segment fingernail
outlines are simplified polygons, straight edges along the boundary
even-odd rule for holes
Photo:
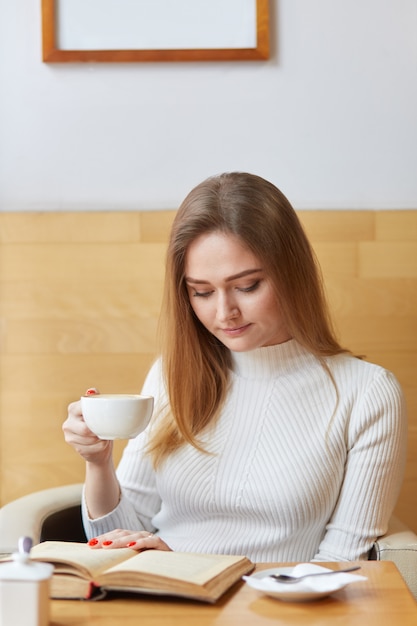
[[[109,540],[105,541],[104,541],[102,545],[105,546],[109,546],[113,544],[113,541]]]
[[[90,388],[86,391],[85,395],[94,395],[98,393],[98,390],[95,388]]]
[[[98,544],[98,539],[94,538],[93,538],[89,540],[88,543],[89,546],[94,546]]]
[[[133,542],[128,543],[126,547],[130,548],[131,547],[135,546],[136,545],[136,541],[131,541]]]

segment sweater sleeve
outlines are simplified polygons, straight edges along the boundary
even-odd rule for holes
[[[155,474],[150,458],[144,452],[147,443],[148,429],[135,438],[129,441],[124,449],[122,457],[117,469],[117,475],[121,488],[121,495],[120,500],[116,508],[105,516],[93,520],[89,517],[84,495],[82,499],[82,514],[84,527],[87,537],[90,538],[110,531],[119,528],[138,531],[145,530],[152,532],[156,531],[152,524],[152,518],[160,509],[161,501],[157,491]],[[150,369],[142,390],[143,395],[152,395],[155,399],[154,416],[165,398],[161,370],[161,364],[158,359]]]
[[[356,407],[352,412],[346,435],[347,454],[344,478],[339,497],[315,559],[321,561],[355,560],[366,559],[371,548],[377,537],[382,536],[386,531],[400,491],[404,473],[406,454],[407,420],[404,396],[399,384],[393,374],[381,368],[377,372]]]

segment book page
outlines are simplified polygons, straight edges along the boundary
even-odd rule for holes
[[[216,555],[149,550],[141,553],[128,561],[115,565],[99,578],[105,583],[108,575],[114,580],[118,579],[113,575],[123,572],[130,572],[140,574],[146,577],[153,576],[200,585],[203,585],[220,574],[229,567],[245,559],[240,556]]]
[[[52,563],[56,566],[55,572],[76,570],[86,578],[90,579],[95,578],[104,571],[119,563],[131,558],[138,553],[128,548],[114,549],[102,550],[104,549],[91,549],[87,544],[83,543],[52,541],[48,541],[35,545],[32,549],[30,555],[34,560],[40,560]],[[61,564],[71,566],[72,569],[60,567]]]

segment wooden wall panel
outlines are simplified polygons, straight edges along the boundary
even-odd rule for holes
[[[87,282],[90,288],[94,289],[102,282],[125,280],[127,276],[132,281],[159,279],[163,270],[163,264],[165,249],[165,244],[133,243],[129,242],[119,243],[112,242],[100,243],[94,241],[90,243],[32,243],[5,245],[1,258],[5,281],[40,281],[54,289],[62,289],[64,282]]]
[[[156,332],[163,282],[166,243],[174,211],[139,212],[0,213],[0,497],[1,504],[37,489],[83,480],[84,463],[63,440],[62,425],[69,402],[77,398],[91,385],[108,392],[134,392],[140,389],[147,371],[156,355]],[[397,508],[397,514],[417,532],[417,211],[300,211],[299,215],[312,242],[322,268],[329,300],[342,344],[395,372],[405,390],[409,413],[409,449],[405,481]],[[116,445],[116,461],[122,453],[123,441]]]
[[[364,278],[417,278],[417,269],[415,260],[416,246],[416,241],[375,241],[373,242],[361,242],[359,245],[359,264],[360,276]]]

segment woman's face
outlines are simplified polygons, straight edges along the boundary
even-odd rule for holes
[[[195,239],[187,250],[185,264],[185,278],[191,304],[196,315],[203,325],[230,350],[238,352],[248,351],[260,347],[278,344],[287,341],[290,337],[285,325],[277,298],[259,259],[235,236],[217,232],[202,235]]]

